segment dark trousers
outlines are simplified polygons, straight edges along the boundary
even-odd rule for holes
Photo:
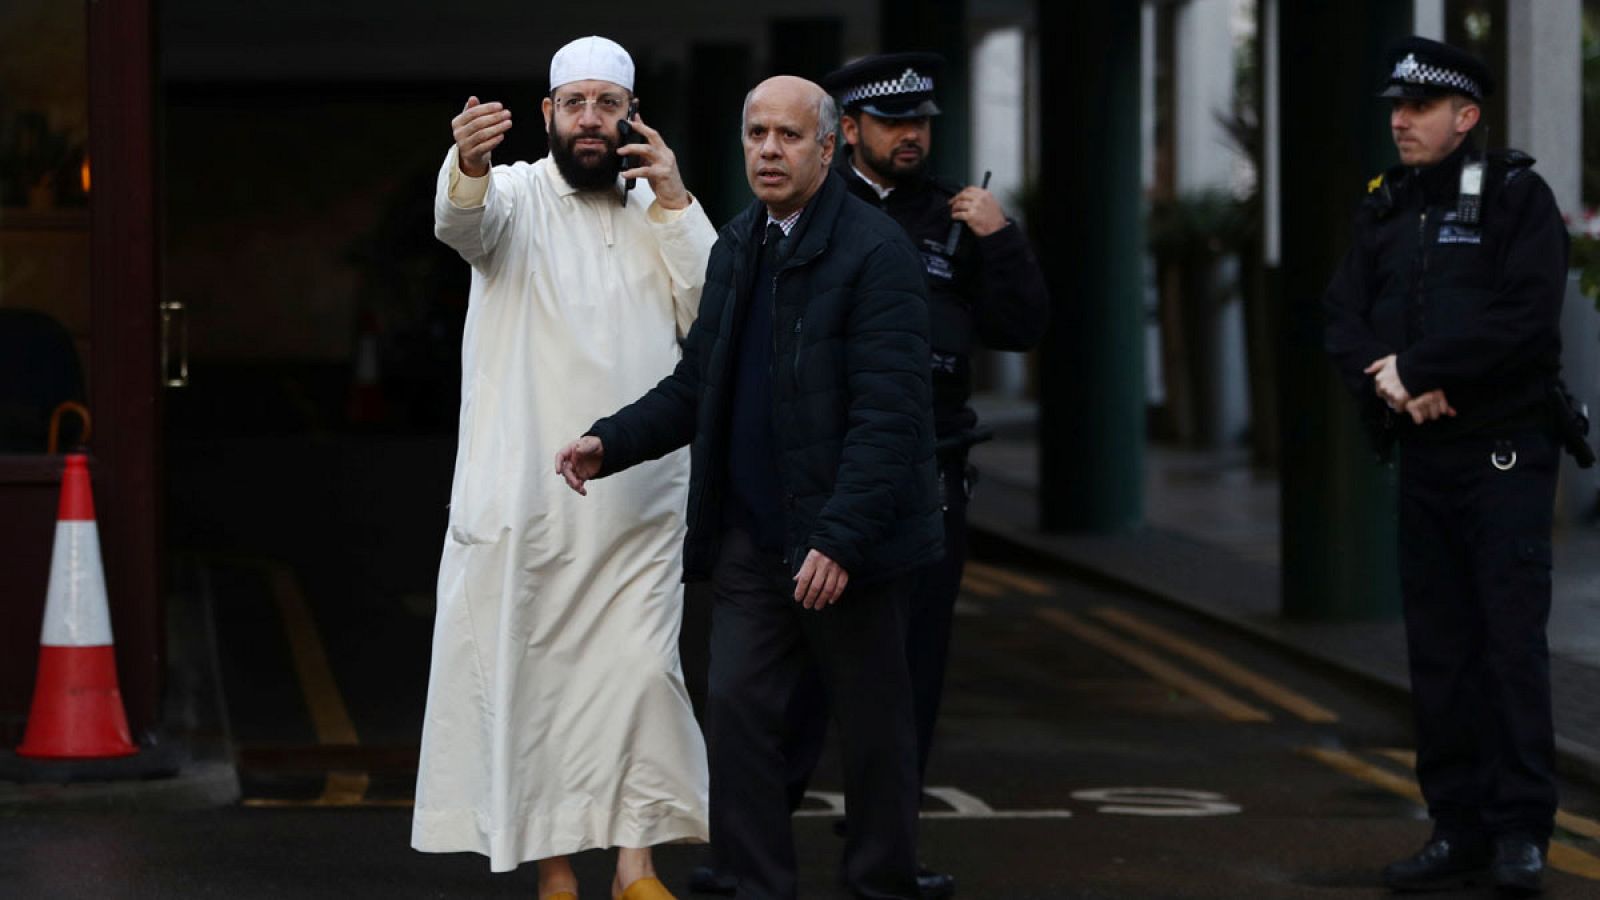
[[[955,606],[968,554],[967,512],[969,471],[964,457],[941,465],[940,473],[944,504],[944,555],[940,560],[918,572],[912,590],[907,645],[907,656],[911,675],[917,727],[919,788],[924,784],[943,692]]]
[[[712,842],[739,882],[738,897],[766,900],[792,900],[798,891],[784,742],[790,728],[790,704],[809,663],[815,665],[828,692],[841,739],[846,800],[852,825],[844,847],[843,878],[858,897],[916,899],[915,834],[917,815],[916,752],[910,687],[904,652],[907,581],[900,580],[864,585],[852,583],[838,601],[823,610],[806,610],[793,600],[794,583],[781,557],[757,550],[742,530],[726,531],[714,573],[706,731],[710,758]]]
[[[1400,567],[1418,745],[1417,775],[1439,833],[1466,839],[1514,833],[1546,842],[1557,806],[1549,659],[1546,631],[1551,599],[1551,535],[1553,500],[1559,448],[1546,433],[1526,432],[1508,436],[1470,438],[1435,446],[1411,441],[1401,450],[1399,523]],[[1495,451],[1515,451],[1516,463],[1504,472],[1490,462]]]
[[[911,579],[906,649],[912,687],[916,727],[919,790],[925,782],[943,690],[956,601],[968,552],[967,510],[969,497],[969,470],[964,458],[940,462],[940,482],[944,504],[945,553],[939,561],[916,572]],[[785,750],[790,775],[789,796],[795,809],[800,806],[825,744],[829,698],[818,675],[813,671],[803,677],[790,704],[789,727],[786,733]]]

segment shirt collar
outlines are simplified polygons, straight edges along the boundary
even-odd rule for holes
[[[893,191],[895,187],[882,187],[863,173],[852,160],[851,165],[852,171],[876,193],[880,200],[886,200]]]
[[[783,219],[777,219],[768,210],[767,221],[767,225],[777,224],[783,232],[785,236],[789,235],[800,217],[804,211],[804,206]]]

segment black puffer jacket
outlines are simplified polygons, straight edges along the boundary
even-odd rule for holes
[[[787,560],[795,572],[811,548],[837,561],[857,583],[888,578],[936,560],[942,552],[942,525],[935,487],[927,302],[921,260],[897,223],[849,194],[838,174],[829,174],[789,239],[794,249],[776,274],[773,374],[773,423],[784,495]],[[751,301],[757,224],[765,224],[765,209],[758,201],[722,229],[711,254],[699,314],[676,370],[642,398],[591,428],[604,445],[602,476],[663,455],[693,441],[684,579],[706,579],[716,558],[727,489],[728,415],[737,341],[738,305]]]

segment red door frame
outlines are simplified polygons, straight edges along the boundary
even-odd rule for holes
[[[154,90],[156,81],[152,0],[100,0],[87,3],[89,112],[92,183],[90,253],[91,349],[90,403],[96,423],[91,447],[97,462],[95,489],[121,687],[132,729],[137,733],[156,723],[164,682],[165,636],[161,580],[159,323]]]

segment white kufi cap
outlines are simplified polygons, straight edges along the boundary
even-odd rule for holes
[[[634,86],[635,66],[629,54],[619,44],[604,37],[590,36],[577,39],[565,45],[552,57],[550,69],[550,89],[553,91],[563,85],[582,80],[600,80],[617,84],[631,92]]]

